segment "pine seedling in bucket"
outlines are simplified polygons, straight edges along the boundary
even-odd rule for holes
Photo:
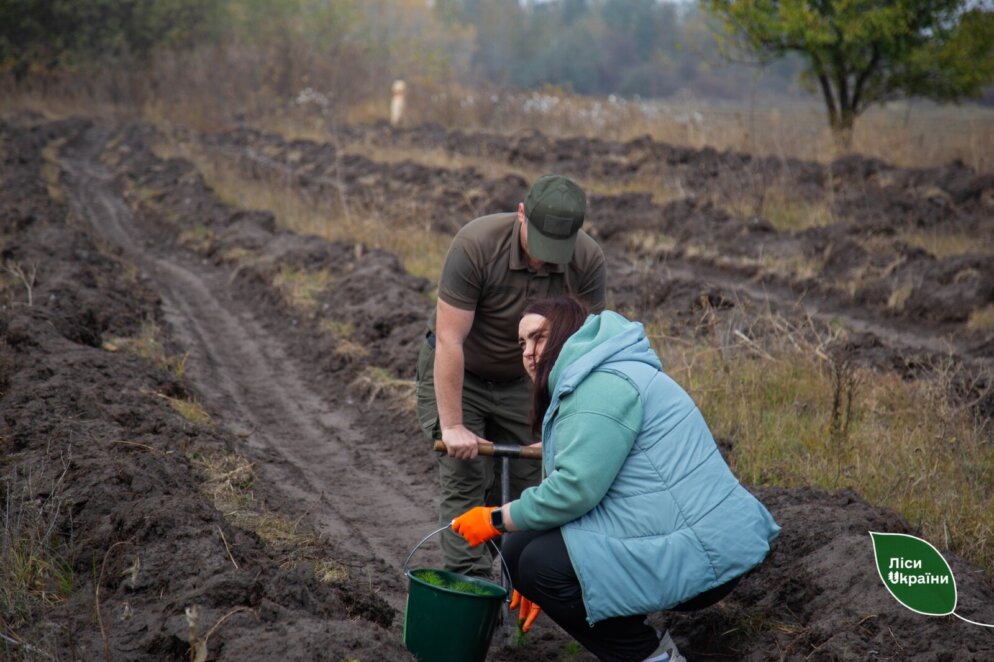
[[[506,589],[489,581],[433,568],[407,569],[411,556],[428,538],[449,527],[444,527],[424,538],[414,549],[403,566],[409,582],[407,603],[405,607],[403,639],[405,646],[422,662],[483,662],[488,651],[501,606],[508,594]]]

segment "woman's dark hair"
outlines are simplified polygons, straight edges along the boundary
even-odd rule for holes
[[[546,318],[547,337],[542,353],[536,363],[536,372],[533,393],[531,418],[532,430],[535,435],[540,435],[542,422],[551,400],[548,379],[565,343],[583,324],[588,314],[587,308],[573,295],[560,295],[534,301],[526,307],[522,315],[536,314]]]

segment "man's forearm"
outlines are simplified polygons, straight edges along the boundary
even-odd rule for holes
[[[450,343],[444,342],[439,339],[437,343],[434,367],[434,382],[436,401],[440,423],[442,429],[463,424],[462,395],[464,371],[464,358],[462,346],[454,346]]]
[[[605,266],[602,264],[595,269],[588,277],[576,294],[584,302],[590,313],[600,313],[605,309],[606,299],[606,289]]]

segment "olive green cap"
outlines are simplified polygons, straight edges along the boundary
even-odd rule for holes
[[[527,246],[529,254],[541,261],[554,264],[567,264],[572,260],[577,234],[585,217],[586,199],[584,191],[571,179],[562,175],[548,174],[537,179],[524,200],[525,214],[528,221]]]

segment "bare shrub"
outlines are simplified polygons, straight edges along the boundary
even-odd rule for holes
[[[829,422],[829,439],[839,459],[836,476],[836,481],[840,480],[842,469],[842,460],[849,446],[850,427],[853,415],[853,404],[859,380],[851,348],[843,347],[834,352],[828,365],[831,382],[832,400]]]
[[[33,306],[33,295],[37,274],[37,265],[33,263],[25,267],[23,264],[13,261],[6,261],[2,266],[2,270],[15,277],[24,287],[26,291],[26,300],[28,307]]]

